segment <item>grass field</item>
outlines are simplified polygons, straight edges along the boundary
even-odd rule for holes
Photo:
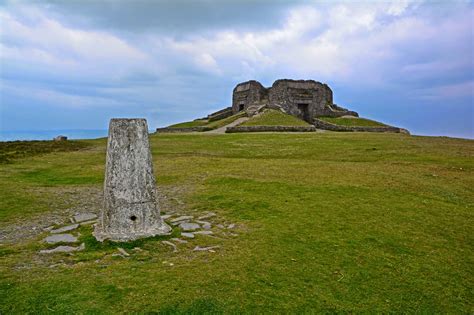
[[[339,125],[353,127],[381,127],[386,126],[385,124],[372,120],[364,118],[352,118],[336,117],[338,118],[330,117],[318,117],[318,119],[334,124]]]
[[[132,244],[97,243],[91,235],[91,227],[81,227],[81,240],[86,243],[86,251],[73,254],[39,255],[46,232],[37,232],[0,246],[0,314],[49,313],[159,313],[163,314],[276,313],[292,314],[322,312],[375,313],[474,313],[474,284],[473,268],[474,141],[448,138],[414,137],[397,134],[335,133],[327,132],[304,134],[159,134],[150,137],[156,177],[165,210],[194,215],[212,211],[218,214],[213,224],[237,224],[231,233],[217,228],[215,238],[200,236],[186,244],[179,245],[176,253],[160,242],[165,237],[142,240]],[[38,222],[52,214],[64,215],[69,208],[98,211],[101,200],[92,198],[102,189],[106,139],[70,142],[80,150],[20,154],[0,166],[0,230],[3,235],[32,231],[29,222]],[[215,253],[192,251],[195,245],[219,245]],[[132,254],[127,258],[112,256],[120,245]],[[13,149],[0,142],[1,153]],[[11,226],[18,226],[20,230],[11,232]]]
[[[287,114],[283,113],[280,111],[269,109],[271,110],[267,110],[259,115],[251,118],[247,121],[241,124],[241,126],[309,126],[308,123],[294,116]]]

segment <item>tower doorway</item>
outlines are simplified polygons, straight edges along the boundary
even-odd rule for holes
[[[297,106],[300,112],[299,118],[300,118],[308,122],[310,122],[309,111],[308,107],[310,106],[307,104],[298,104]]]

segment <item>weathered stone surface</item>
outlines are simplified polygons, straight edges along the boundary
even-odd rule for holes
[[[178,217],[174,219],[173,219],[169,222],[174,223],[176,223],[177,222],[189,220],[193,219],[193,216],[181,216],[179,217]]]
[[[195,238],[195,237],[194,233],[184,232],[180,234],[182,235],[181,236],[188,238]]]
[[[194,231],[200,228],[200,225],[196,223],[191,223],[185,222],[180,224],[180,228],[184,231]]]
[[[97,215],[93,213],[78,213],[80,214],[76,214],[73,218],[74,222],[78,223],[86,221],[94,220],[97,219]]]
[[[198,220],[203,220],[208,219],[217,215],[213,212],[210,212],[206,214],[199,217]]]
[[[192,250],[197,251],[211,251],[220,247],[221,246],[215,246],[203,247],[197,246]]]
[[[274,82],[272,87],[266,88],[256,81],[249,81],[238,84],[233,91],[233,101],[232,110],[234,114],[240,111],[245,110],[251,116],[257,113],[265,107],[281,108],[284,112],[298,117],[311,123],[314,116],[325,116],[338,117],[344,115],[359,115],[355,112],[349,111],[333,103],[333,96],[332,91],[328,85],[312,80],[294,80],[282,79]]]
[[[148,137],[148,127],[145,119],[112,119],[110,122],[107,148],[106,169],[104,188],[104,204],[100,218],[94,232],[95,237],[100,241],[107,239],[115,241],[128,241],[157,235],[170,234],[171,228],[165,224],[160,216],[159,209],[157,205],[156,185],[153,173],[152,160]]]
[[[184,244],[189,242],[188,241],[180,239],[181,238],[173,238],[170,240],[180,243]]]
[[[314,118],[313,122],[316,127],[322,129],[334,131],[357,132],[386,132],[397,133],[410,134],[408,130],[401,128],[390,126],[381,126],[377,127],[363,126],[343,126],[334,124],[324,121],[320,119]]]
[[[69,246],[59,246],[53,249],[45,250],[40,250],[39,254],[43,254],[62,253],[67,253],[76,251],[80,251],[85,249],[85,245],[83,242],[81,245],[77,247]]]
[[[71,225],[63,227],[56,229],[50,231],[50,233],[54,234],[63,233],[69,231],[71,231],[78,228],[79,226],[79,224],[74,224],[72,225]]]
[[[233,115],[232,107],[228,107],[224,109],[223,109],[208,115],[207,117],[208,121],[214,121],[226,118],[232,115]]]
[[[193,232],[193,234],[208,235],[212,235],[213,233],[212,231],[206,230],[202,230],[204,231],[199,231]]]
[[[124,256],[128,257],[131,255],[127,252],[122,248],[118,247],[117,250]]]
[[[76,237],[70,234],[55,234],[45,238],[44,241],[45,242],[49,244],[64,243],[74,243],[78,241]]]
[[[177,246],[173,243],[169,241],[164,240],[163,242],[162,240],[162,243],[170,246],[173,248],[173,252],[177,252],[178,250],[177,251]]]
[[[235,115],[238,111],[246,110],[251,105],[255,103],[259,102],[268,96],[268,90],[263,87],[262,84],[254,80],[249,81],[238,84],[234,89],[233,94],[232,110]]]
[[[79,225],[81,226],[90,225],[98,222],[96,221],[98,220],[93,220],[89,221],[85,221],[81,222],[80,223]]]
[[[212,226],[210,222],[197,220],[196,222],[200,224],[201,224],[202,228],[206,230],[210,230]]]

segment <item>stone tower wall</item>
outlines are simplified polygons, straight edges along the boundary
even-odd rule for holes
[[[269,103],[281,106],[287,113],[298,117],[303,118],[303,114],[297,105],[302,104],[307,104],[307,108],[309,117],[322,116],[327,108],[333,104],[333,97],[331,89],[325,84],[311,80],[276,80],[269,92]]]
[[[349,111],[334,104],[332,91],[328,85],[312,80],[296,80],[282,79],[274,82],[271,88],[265,88],[258,82],[253,80],[238,84],[233,91],[232,113],[235,114],[242,110],[247,110],[250,105],[265,105],[270,108],[275,107],[283,109],[287,113],[293,115],[312,123],[313,118],[323,116],[337,117],[347,115],[359,116],[356,112]]]
[[[241,106],[242,104],[245,111],[249,105],[260,102],[268,93],[266,89],[257,81],[253,80],[238,84],[234,89],[233,92],[232,111],[234,115],[241,110]]]

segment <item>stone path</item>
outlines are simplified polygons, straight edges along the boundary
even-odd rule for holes
[[[79,212],[86,212],[85,209],[89,212],[93,212],[100,207],[102,196],[102,192],[100,187],[57,187],[53,188],[34,188],[30,193],[34,195],[44,193],[51,196],[49,203],[49,211],[30,216],[24,218],[20,216],[19,218],[13,221],[0,222],[0,244],[16,244],[34,239],[46,231],[50,231],[57,226],[64,226],[72,224],[69,219]]]
[[[62,253],[66,253],[83,250],[85,249],[85,245],[83,242],[81,245],[77,247],[69,246],[59,246],[53,249],[47,250],[40,250],[39,254],[43,254]]]
[[[226,129],[229,127],[233,127],[238,125],[248,120],[250,118],[248,117],[241,117],[243,118],[239,118],[233,122],[229,124],[219,128],[205,132],[203,133],[217,134],[221,134],[225,133]]]
[[[72,224],[74,225],[70,225],[56,229],[51,230],[50,233],[55,234],[63,233],[66,232],[74,230],[78,228],[79,226],[79,224]]]
[[[55,235],[51,235],[45,238],[44,241],[45,242],[49,244],[64,243],[74,243],[78,241],[78,239],[74,236],[71,234],[53,234]]]
[[[97,215],[90,213],[77,213],[69,219],[75,224],[72,224],[57,228],[56,229],[50,228],[44,230],[49,231],[50,235],[43,239],[43,242],[49,244],[58,244],[69,243],[76,244],[80,241],[78,239],[79,233],[76,232],[77,235],[69,234],[74,232],[80,225],[87,224],[91,224],[96,222]],[[44,249],[39,251],[40,254],[70,253],[76,251],[80,251],[85,249],[85,244],[83,243],[78,246],[70,246],[60,245],[54,248],[48,249]],[[63,233],[65,232],[71,232],[69,233]]]
[[[196,252],[201,252],[214,253],[221,245],[210,245],[204,246],[196,244],[203,240],[201,237],[207,237],[217,239],[221,239],[222,236],[238,236],[230,231],[236,229],[236,224],[227,222],[225,225],[217,220],[217,215],[213,212],[205,212],[196,217],[192,215],[187,215],[173,212],[162,216],[166,221],[170,225],[180,229],[180,237],[171,238],[168,240],[162,240],[161,243],[169,248],[174,253],[180,252],[178,247],[183,247]],[[41,241],[46,248],[39,251],[39,254],[48,254],[67,253],[71,255],[75,252],[85,250],[85,243],[80,244],[79,238],[80,234],[78,228],[85,223],[89,224],[97,222],[97,215],[90,213],[76,213],[69,219],[75,223],[57,227],[52,226],[46,230],[49,234]],[[112,254],[112,256],[119,256],[125,259],[143,250],[139,248],[134,248],[132,252],[127,252],[124,248],[117,247],[117,252]],[[55,248],[50,246],[55,244]],[[191,247],[186,245],[190,243]]]

